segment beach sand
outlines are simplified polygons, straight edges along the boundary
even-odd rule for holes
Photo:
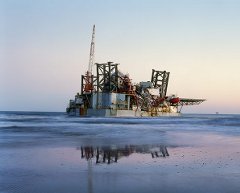
[[[16,132],[12,132],[7,140],[7,135],[5,135],[4,143],[1,143],[0,152],[0,193],[46,193],[50,192],[63,193],[121,193],[125,192],[144,193],[142,192],[151,193],[159,192],[166,193],[172,193],[176,192],[181,193],[240,193],[240,139],[238,136],[228,135],[206,132],[178,132],[168,132],[166,136],[171,143],[164,142],[143,144],[120,143],[113,145],[104,145],[93,140],[86,143],[82,141],[78,141],[75,137],[70,135],[66,137],[60,136],[51,137],[47,134],[36,134],[35,137],[28,137],[26,133]]]

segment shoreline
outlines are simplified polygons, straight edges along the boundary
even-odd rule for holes
[[[154,192],[161,189],[161,192],[210,192],[214,193],[229,192],[233,192],[240,188],[238,182],[240,175],[239,171],[240,167],[240,142],[238,138],[228,136],[210,135],[201,137],[207,139],[211,138],[213,142],[203,145],[165,146],[170,156],[162,156],[159,150],[162,145],[136,145],[120,146],[121,152],[117,146],[109,146],[101,147],[97,145],[92,147],[88,146],[82,147],[59,145],[54,147],[42,145],[21,147],[10,147],[0,148],[1,162],[0,170],[1,174],[1,192],[47,192],[50,190],[64,192],[78,192],[80,188],[84,192],[122,192],[128,190],[127,192]],[[93,148],[95,153],[97,148],[101,148],[100,151],[106,151],[119,152],[118,159],[115,163],[113,153],[109,164],[108,161],[96,163],[96,155],[90,158],[82,157],[81,148]],[[193,137],[191,133],[186,137]],[[154,155],[152,157],[151,148]],[[154,153],[158,151],[158,156]],[[106,152],[106,156],[111,155]],[[53,183],[48,183],[53,179]],[[10,187],[15,187],[14,191]],[[33,185],[28,186],[29,182]]]

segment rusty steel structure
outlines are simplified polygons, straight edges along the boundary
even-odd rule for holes
[[[170,73],[166,71],[160,71],[152,69],[151,81],[147,81],[134,84],[128,74],[122,73],[119,69],[119,63],[107,62],[105,63],[96,63],[96,76],[92,75],[90,77],[87,75],[82,75],[81,90],[81,94],[75,95],[75,100],[71,100],[67,112],[72,113],[78,116],[146,116],[179,115],[183,106],[190,105],[198,105],[205,101],[205,99],[192,99],[180,98],[174,95],[167,95],[167,91]],[[90,89],[85,89],[87,85]]]

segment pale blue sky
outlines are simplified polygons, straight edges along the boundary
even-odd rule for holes
[[[199,106],[185,108],[185,112],[206,113],[240,113],[240,75],[240,1],[236,0],[164,0],[124,0],[120,1],[100,0],[77,1],[45,0],[38,1],[28,0],[0,0],[0,110],[60,111],[64,111],[69,99],[75,95],[80,89],[80,75],[86,72],[88,63],[92,26],[96,24],[96,45],[95,62],[113,61],[119,63],[122,71],[129,73],[134,82],[150,79],[151,69],[171,71],[168,94],[177,94],[181,97],[198,98],[206,98],[207,102]]]

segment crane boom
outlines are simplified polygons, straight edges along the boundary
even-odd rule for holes
[[[94,63],[94,59],[95,45],[95,25],[93,25],[92,40],[91,39],[90,53],[89,60],[88,73],[92,74],[92,68]]]
[[[92,39],[91,42],[90,49],[90,53],[89,60],[88,69],[84,78],[83,79],[85,80],[85,84],[83,90],[86,93],[90,93],[93,89],[93,75],[92,68],[94,63],[94,59],[95,43],[95,25],[93,25]]]

